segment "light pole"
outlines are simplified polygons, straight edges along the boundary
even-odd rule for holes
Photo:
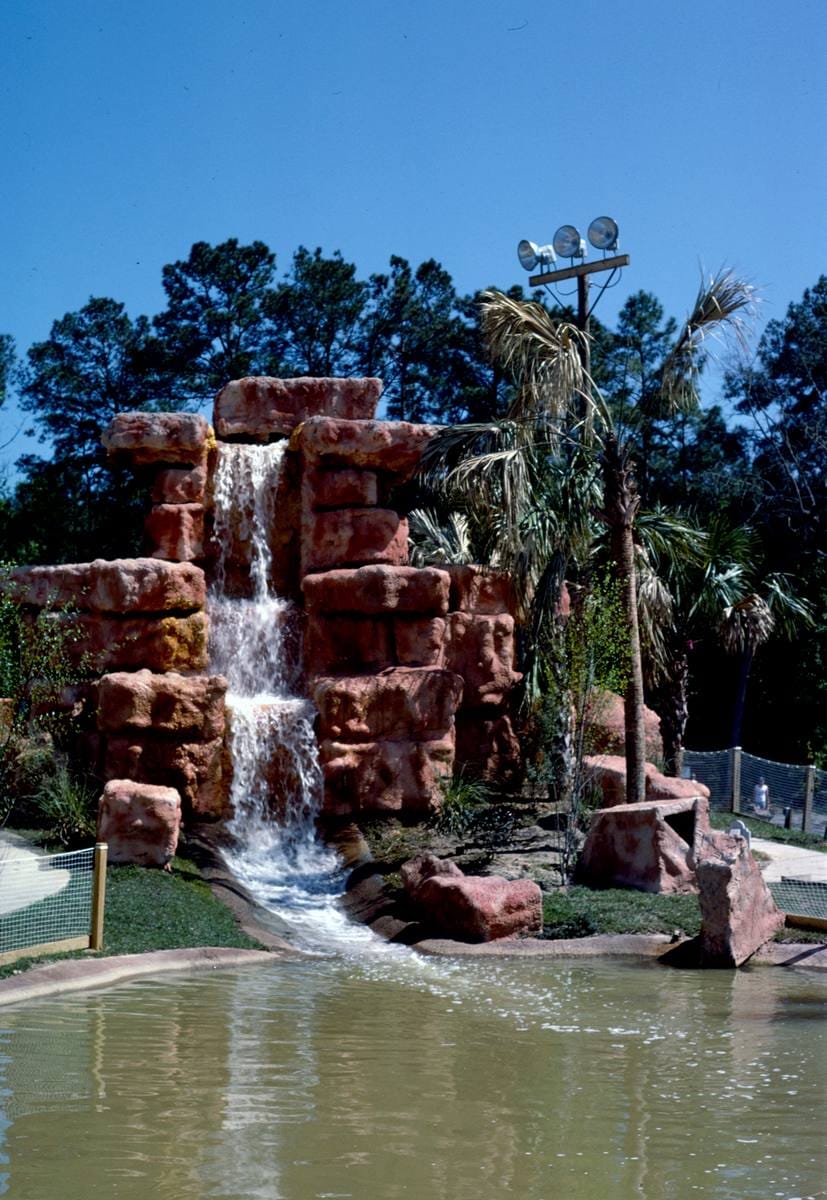
[[[530,272],[538,266],[549,266],[555,263],[558,257],[570,259],[570,266],[561,269],[547,270],[529,277],[529,284],[533,287],[547,286],[574,278],[577,283],[577,304],[576,327],[588,336],[589,318],[594,306],[589,307],[590,275],[606,271],[615,272],[630,264],[629,255],[615,253],[607,258],[607,252],[617,250],[619,228],[612,217],[601,216],[590,222],[587,233],[589,242],[594,248],[603,251],[603,258],[593,263],[585,263],[587,247],[577,228],[572,225],[563,225],[556,232],[550,245],[539,246],[525,239],[518,244],[518,258],[523,268]],[[586,336],[581,353],[588,384],[590,377],[590,344]],[[611,274],[602,287],[595,304],[611,281]]]

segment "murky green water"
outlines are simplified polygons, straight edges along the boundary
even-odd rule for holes
[[[580,963],[422,961],[408,955],[376,954],[356,961],[321,959],[157,983],[144,982],[0,1012],[2,1193],[25,1200],[77,1200],[88,1197],[248,1198],[392,1200],[397,1197],[482,1200],[505,1196],[581,1200],[808,1197],[827,1191],[824,1148],[825,978],[771,969],[701,974],[648,966]]]

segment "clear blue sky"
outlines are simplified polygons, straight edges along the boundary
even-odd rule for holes
[[[684,315],[697,287],[699,266],[733,265],[761,287],[765,301],[761,320],[780,315],[824,269],[827,240],[827,5],[824,0],[615,0],[296,0],[285,2],[195,0],[5,0],[0,14],[4,164],[0,186],[0,331],[14,334],[20,350],[47,336],[52,320],[102,294],[124,301],[133,316],[161,310],[161,265],[186,256],[194,240],[262,239],[274,249],[284,270],[298,244],[340,251],[365,275],[385,267],[391,254],[441,260],[461,291],[526,281],[514,254],[519,237],[547,240],[564,221],[584,226],[599,213],[616,216],[632,265],[598,311],[610,323],[629,292],[649,288],[677,318]],[[11,411],[0,415],[0,442],[17,427]],[[20,437],[0,457],[7,464],[26,447]]]

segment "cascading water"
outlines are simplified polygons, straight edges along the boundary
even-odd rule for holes
[[[227,852],[228,866],[253,894],[312,947],[328,941],[329,925],[343,926],[344,918],[333,910],[342,882],[335,855],[316,839],[315,820],[321,802],[322,779],[313,727],[314,707],[297,693],[301,659],[295,605],[274,594],[271,584],[272,557],[269,542],[286,441],[264,446],[227,444],[219,446],[214,485],[214,533],[219,552],[209,604],[211,669],[228,678],[227,706],[230,750],[233,766],[231,790],[233,848]],[[249,560],[250,599],[228,596],[228,564],[238,561],[241,546]]]

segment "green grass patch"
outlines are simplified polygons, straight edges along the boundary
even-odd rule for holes
[[[700,931],[700,913],[697,897],[693,895],[659,895],[624,889],[595,890],[582,886],[572,886],[565,890],[544,895],[544,937],[555,939],[590,936],[595,934],[666,933],[681,930],[686,936],[693,936]]]
[[[787,844],[809,850],[815,850],[823,853],[827,852],[827,842],[821,837],[796,829],[787,830],[782,826],[775,825],[770,822],[741,814],[721,812],[710,812],[710,822],[713,828],[727,831],[735,818],[742,820],[753,836],[757,838]]]

